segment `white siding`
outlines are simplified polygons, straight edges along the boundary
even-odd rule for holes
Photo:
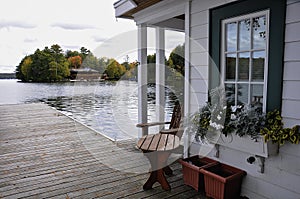
[[[204,1],[194,0],[191,4],[190,32],[191,36],[190,53],[191,73],[190,78],[191,90],[191,94],[196,96],[191,101],[191,109],[197,109],[199,105],[203,105],[207,101],[208,97],[208,82],[207,84],[208,76],[208,67],[210,58],[208,53],[209,35],[209,9],[220,5],[224,4],[224,0],[210,0]],[[230,2],[233,0],[228,0],[226,2]]]
[[[250,198],[261,199],[276,199],[287,198],[291,199],[300,198],[300,145],[287,144],[281,147],[278,155],[266,158],[265,163],[265,173],[258,173],[259,165],[258,160],[252,165],[246,162],[246,159],[253,154],[245,153],[220,146],[220,154],[219,158],[214,158],[220,161],[238,167],[248,172],[243,183],[242,194]],[[287,0],[286,30],[284,62],[283,87],[282,104],[282,113],[285,125],[289,127],[300,123],[300,43],[300,0]],[[190,80],[192,89],[191,92],[191,109],[198,109],[197,105],[202,104],[207,100],[207,84],[203,83],[208,79],[208,65],[209,57],[208,53],[209,35],[209,9],[231,1],[217,0],[207,0],[205,1],[193,0],[191,8],[191,36],[195,43],[192,42],[190,47],[191,55],[191,71]],[[215,150],[209,156],[214,157]],[[206,60],[203,56],[207,56]],[[194,149],[191,151],[198,151]]]
[[[287,0],[286,26],[286,30],[285,35],[286,35],[285,42],[284,67],[283,82],[283,89],[282,114],[284,118],[285,126],[290,127],[296,124],[300,124],[300,62],[300,28],[300,16],[299,12],[300,8],[300,0]]]

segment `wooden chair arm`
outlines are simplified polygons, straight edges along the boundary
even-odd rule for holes
[[[184,128],[173,128],[175,129],[170,129],[160,130],[160,132],[158,133],[165,134],[175,134],[179,131],[184,131]]]
[[[170,124],[170,122],[154,122],[150,123],[145,123],[137,124],[136,127],[144,128],[145,127],[155,126],[159,125]]]

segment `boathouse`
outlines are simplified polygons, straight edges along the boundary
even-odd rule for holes
[[[147,93],[145,85],[147,84],[147,27],[156,28],[156,85],[164,85],[165,79],[164,61],[165,47],[165,30],[173,30],[185,33],[185,68],[184,99],[183,103],[185,116],[188,116],[208,101],[209,91],[223,82],[226,89],[231,88],[235,91],[234,97],[235,101],[239,100],[247,104],[258,98],[264,112],[276,109],[280,109],[285,127],[291,127],[300,123],[300,60],[299,56],[300,46],[300,0],[294,0],[156,0],[119,0],[114,4],[116,17],[134,20],[138,28],[138,57],[140,65],[138,67],[139,123],[147,123]],[[300,145],[287,143],[274,151],[269,143],[259,140],[250,142],[237,138],[216,144],[206,155],[214,159],[245,170],[247,174],[242,185],[242,195],[255,199],[278,198],[300,198],[300,168]],[[185,156],[202,153],[203,146],[199,143],[185,139],[184,144],[185,150]],[[164,93],[164,86],[157,86],[155,95],[160,96]],[[160,107],[164,106],[164,98],[157,96],[156,105]],[[247,71],[244,67],[239,68],[240,64],[238,60],[248,60]],[[163,109],[158,109],[158,119],[163,117]],[[147,131],[141,131],[140,136],[147,134]],[[254,157],[254,162],[248,161],[250,157]]]

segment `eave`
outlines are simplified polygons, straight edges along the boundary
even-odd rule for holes
[[[118,18],[122,18],[133,19],[133,15],[138,12],[155,4],[163,0],[120,0],[114,3],[115,12],[115,16]]]

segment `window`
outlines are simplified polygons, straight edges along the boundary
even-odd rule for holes
[[[254,104],[260,106],[264,111],[266,103],[267,77],[268,63],[267,59],[268,51],[267,47],[269,34],[268,30],[269,18],[268,11],[258,12],[228,19],[222,20],[222,25],[221,70],[222,80],[224,81],[227,98],[230,104],[234,105],[243,104]]]
[[[276,109],[281,109],[282,95],[282,84],[283,68],[284,46],[286,0],[239,0],[210,9],[209,22],[209,51],[211,58],[209,70],[209,89],[212,89],[220,85],[220,79],[225,83],[230,100],[235,104],[242,103],[250,104],[255,102],[262,103],[264,111],[270,111]],[[220,72],[223,76],[221,78],[220,78]]]

